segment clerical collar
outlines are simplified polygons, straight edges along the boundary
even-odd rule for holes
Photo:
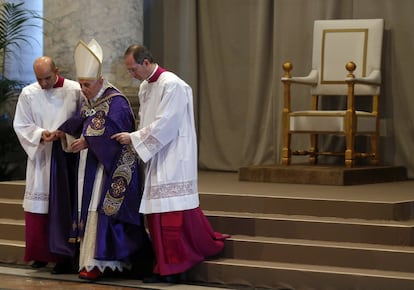
[[[161,67],[157,64],[154,70],[151,74],[147,79],[148,83],[151,83],[157,81],[159,77],[162,73],[166,71],[165,69]]]
[[[96,96],[91,99],[91,103],[94,102],[96,102],[103,94],[107,88],[107,83],[105,79],[104,82],[100,90],[97,94]]]
[[[63,87],[64,82],[64,78],[60,76],[58,76],[57,80],[53,87],[54,88],[58,88]]]

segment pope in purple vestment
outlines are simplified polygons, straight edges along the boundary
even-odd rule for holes
[[[82,173],[83,184],[78,185],[76,191],[82,190],[82,194],[75,194],[81,199],[75,199],[74,204],[75,209],[72,225],[71,241],[78,241],[83,238],[88,218],[93,189],[97,187],[96,182],[102,182],[98,208],[97,227],[94,259],[99,260],[114,260],[130,264],[137,258],[147,256],[152,251],[143,222],[143,216],[139,212],[141,196],[139,175],[138,158],[136,154],[129,145],[122,145],[110,138],[113,134],[124,131],[132,132],[135,128],[135,121],[128,100],[118,91],[108,84],[102,95],[93,104],[86,99],[82,106],[79,115],[66,121],[59,129],[72,136],[83,136],[88,145],[84,170],[78,170],[78,181]],[[97,172],[100,165],[103,169],[102,179],[96,180]],[[100,268],[102,273],[105,267]]]
[[[139,212],[141,197],[141,184],[138,160],[138,154],[128,145],[122,145],[110,138],[113,134],[125,131],[132,132],[135,128],[135,118],[128,100],[123,94],[101,76],[102,50],[96,41],[92,40],[89,44],[80,41],[75,49],[75,61],[78,78],[84,98],[81,108],[77,115],[69,119],[60,126],[63,149],[68,152],[73,152],[78,154],[74,185],[75,197],[73,203],[74,208],[69,240],[75,243],[79,242],[79,277],[88,280],[95,280],[103,275],[108,270],[116,271],[131,270],[132,266],[137,266],[136,270],[145,270],[152,261],[152,248],[143,221],[143,216]]]

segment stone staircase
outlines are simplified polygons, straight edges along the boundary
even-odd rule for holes
[[[414,221],[413,217],[414,201],[409,199],[402,201],[389,202],[314,198],[301,198],[289,196],[255,193],[246,188],[243,194],[208,191],[204,186],[200,186],[200,199],[203,210],[215,230],[233,235],[226,243],[224,251],[218,256],[198,265],[187,273],[185,278],[191,283],[207,285],[213,284],[238,289],[346,290],[414,290]],[[16,264],[22,263],[24,248],[24,218],[22,204],[24,182],[1,182],[0,187],[0,262]]]
[[[395,202],[349,201],[313,199],[284,198],[251,194],[244,195],[223,193],[211,193],[203,192],[201,196],[201,204],[215,230],[232,235],[221,256],[198,265],[187,274],[187,279],[243,287],[250,289],[340,290],[407,290],[414,289],[414,222],[412,215],[413,201]]]
[[[0,183],[0,262],[15,264],[24,264],[23,260],[25,244],[25,231],[24,212],[22,206],[25,185],[23,181],[9,181]]]

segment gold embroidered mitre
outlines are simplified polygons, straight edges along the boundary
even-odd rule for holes
[[[87,44],[81,40],[80,40],[75,47],[74,56],[77,78],[85,80],[95,80],[101,77],[102,64],[103,56],[103,52],[101,47],[95,39],[93,39]]]

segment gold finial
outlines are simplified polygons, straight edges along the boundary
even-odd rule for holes
[[[349,75],[353,75],[353,71],[354,72],[356,68],[356,64],[354,62],[350,61],[345,65],[345,67],[349,73]]]
[[[282,66],[282,67],[285,72],[284,77],[290,77],[290,72],[293,68],[293,66],[291,62],[285,62]]]

